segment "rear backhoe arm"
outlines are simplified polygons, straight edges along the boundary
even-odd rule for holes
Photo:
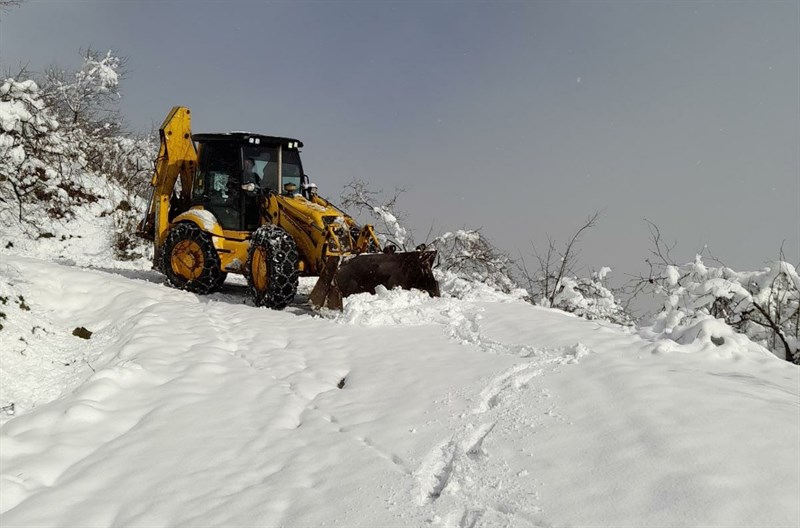
[[[170,202],[178,176],[181,181],[181,194],[180,198],[183,203],[188,203],[192,180],[197,164],[197,155],[191,134],[191,112],[187,107],[175,106],[170,112],[159,129],[160,147],[152,182],[154,192],[141,230],[153,237],[157,256],[163,245],[170,222]]]

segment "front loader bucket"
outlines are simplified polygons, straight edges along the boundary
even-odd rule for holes
[[[389,289],[400,287],[404,289],[417,289],[428,292],[432,296],[440,296],[438,283],[433,276],[432,267],[436,255],[436,251],[412,251],[414,252],[365,254],[343,257],[328,257],[317,283],[310,295],[310,300],[315,306],[341,310],[343,306],[342,299],[352,294],[368,292],[374,294],[377,286],[381,285]]]

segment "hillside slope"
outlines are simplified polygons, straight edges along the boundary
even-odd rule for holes
[[[396,291],[351,298],[343,313],[315,314],[301,303],[281,313],[247,306],[243,287],[234,283],[219,294],[203,297],[168,289],[155,272],[88,269],[0,253],[0,294],[5,299],[0,337],[1,406],[17,405],[0,430],[0,523],[4,526],[587,526],[798,526],[800,522],[800,371],[788,362],[723,345],[716,350],[665,347],[613,327],[513,301],[469,302]],[[77,326],[94,332],[87,341],[71,334]]]

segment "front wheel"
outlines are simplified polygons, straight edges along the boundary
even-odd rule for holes
[[[299,257],[295,242],[287,232],[277,226],[267,225],[259,228],[254,232],[251,238],[245,273],[251,294],[256,305],[279,310],[285,308],[295,297],[298,285],[298,265]]]

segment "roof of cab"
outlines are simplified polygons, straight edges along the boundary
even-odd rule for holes
[[[230,132],[226,133],[210,133],[192,134],[193,141],[200,142],[218,141],[241,142],[251,144],[251,139],[258,140],[258,144],[262,145],[275,146],[280,145],[287,146],[291,143],[297,143],[297,147],[303,147],[303,143],[296,139],[283,137],[269,136],[247,132]]]

